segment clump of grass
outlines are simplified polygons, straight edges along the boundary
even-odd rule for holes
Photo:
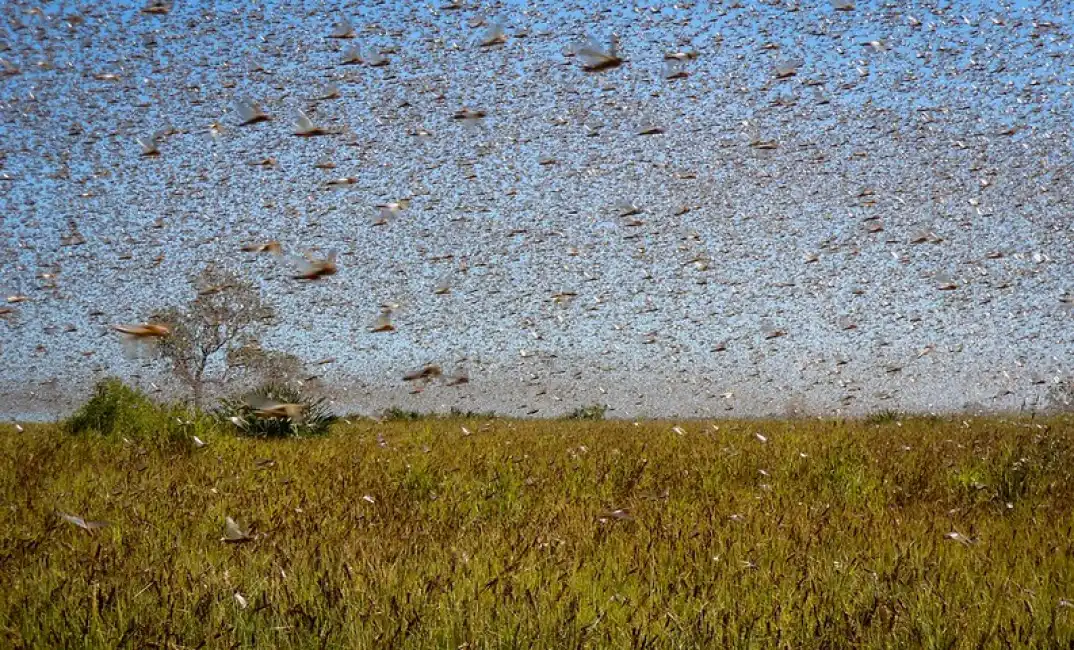
[[[305,395],[302,391],[289,385],[269,382],[240,397],[222,398],[215,412],[219,420],[229,420],[233,417],[242,422],[236,428],[241,434],[256,437],[273,438],[321,436],[327,434],[331,425],[336,419],[329,409],[327,402],[324,398]],[[260,417],[249,403],[251,397],[288,404],[301,404],[301,417],[293,419],[289,417]]]
[[[464,411],[453,406],[450,410],[447,417],[461,419],[495,419],[499,416],[493,411]]]
[[[872,425],[877,425],[893,423],[899,421],[902,417],[901,413],[893,409],[885,409],[872,413],[865,418],[865,423]]]
[[[607,408],[605,405],[594,404],[576,408],[575,410],[566,415],[566,419],[571,420],[586,420],[597,421],[605,419]]]
[[[0,429],[0,637],[1,647],[512,647],[885,648],[1070,647],[1074,642],[1074,553],[1068,552],[1074,517],[1074,419],[959,419],[904,419],[899,428],[820,420],[766,421],[762,440],[756,422],[692,423],[683,435],[666,422],[493,420],[464,431],[459,420],[359,421],[302,441],[217,436],[206,450],[177,454],[164,447],[129,445],[114,437],[65,435],[49,426]],[[88,531],[58,517],[56,510],[109,526]],[[242,532],[242,542],[228,543],[227,517]]]
[[[383,410],[379,419],[390,421],[395,421],[410,422],[420,420],[424,418],[423,414],[417,411],[404,409],[400,407],[394,406]]]

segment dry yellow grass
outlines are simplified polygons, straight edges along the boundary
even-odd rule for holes
[[[255,440],[199,428],[203,449],[66,434],[53,425],[0,433],[0,644],[6,647],[547,648],[1067,647],[1074,642],[1073,420],[910,419],[900,422],[620,422],[457,420],[338,424],[327,437],[303,440]],[[225,543],[225,518],[232,517],[253,541]],[[58,511],[111,525],[90,532],[64,521]]]

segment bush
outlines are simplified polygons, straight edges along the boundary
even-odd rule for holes
[[[230,418],[237,418],[236,428],[243,434],[258,437],[280,438],[285,437],[305,437],[322,435],[327,433],[331,424],[336,418],[331,413],[324,398],[312,398],[303,394],[299,390],[283,384],[268,383],[241,397],[224,398],[220,403],[216,411],[217,419],[236,422]],[[257,400],[273,401],[288,404],[298,404],[302,406],[302,416],[297,419],[286,417],[259,417],[249,402]]]
[[[156,405],[142,392],[125,384],[117,378],[108,378],[96,383],[93,395],[66,423],[67,431],[74,434],[82,434],[92,432],[107,436],[119,435],[131,437],[140,437],[154,432],[161,423],[161,415]]]
[[[566,419],[575,420],[604,420],[608,408],[604,405],[593,404],[591,405],[577,408],[566,416]]]
[[[179,408],[158,405],[140,390],[127,385],[117,378],[108,378],[101,381],[95,386],[93,395],[65,424],[65,428],[69,433],[77,435],[92,433],[108,437],[120,437],[140,441],[151,441],[161,445],[193,447],[192,436],[206,431],[204,418],[198,414],[190,415]]]

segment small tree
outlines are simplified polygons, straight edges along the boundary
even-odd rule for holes
[[[169,325],[172,334],[161,341],[160,354],[169,364],[174,374],[191,389],[194,405],[200,406],[206,384],[215,373],[221,381],[227,379],[231,366],[230,362],[236,350],[256,344],[267,320],[274,316],[273,308],[262,301],[260,293],[252,283],[242,280],[232,272],[209,266],[192,280],[196,297],[184,308],[170,308],[153,316],[154,320]]]
[[[306,374],[305,364],[300,357],[287,352],[263,349],[256,341],[250,341],[244,345],[228,350],[226,377],[241,375],[241,384],[243,388],[250,388],[262,384],[283,385],[288,386],[301,381]]]

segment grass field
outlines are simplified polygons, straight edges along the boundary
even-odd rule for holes
[[[559,648],[1070,647],[1074,640],[1074,420],[882,419],[871,422],[629,422],[461,420],[338,423],[325,438],[259,441],[204,427],[205,448],[66,434],[57,426],[4,427],[0,447],[0,647]],[[90,533],[58,517],[60,511],[111,523]],[[222,542],[228,515],[255,539],[244,543]]]

